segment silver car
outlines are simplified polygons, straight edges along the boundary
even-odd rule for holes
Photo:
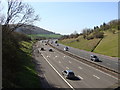
[[[90,55],[90,59],[93,61],[99,61],[99,58],[95,55]]]
[[[62,71],[62,75],[66,76],[64,77],[68,79],[75,78],[75,75],[73,71],[71,70],[64,70],[66,71]]]

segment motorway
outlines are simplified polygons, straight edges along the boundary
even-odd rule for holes
[[[94,62],[96,63],[107,67],[114,70],[118,71],[118,58],[114,57],[107,56],[95,53],[86,51],[71,47],[69,47],[69,51],[66,52],[68,52],[78,56],[82,58],[86,58],[84,59],[91,61],[90,59],[90,55],[95,55],[99,57],[99,59],[103,62]],[[52,46],[57,47],[57,48],[62,50],[65,48],[63,47],[67,47],[66,46],[62,44],[58,44],[60,45],[58,46],[54,43],[50,45],[54,45]]]
[[[35,58],[36,59],[38,63],[38,67],[37,67],[40,72],[40,77],[42,77],[41,81],[44,88],[53,88],[51,87],[60,88],[73,88],[71,89],[80,88],[110,88],[114,86],[114,85],[118,83],[118,79],[115,77],[101,71],[88,65],[81,62],[62,53],[57,51],[58,50],[53,49],[53,52],[49,52],[49,48],[51,48],[50,46],[46,45],[45,45],[39,41],[36,45],[37,48],[34,50]],[[67,79],[63,76],[62,75],[62,71],[64,70],[73,70],[76,76],[76,78],[72,80],[68,79]],[[41,51],[40,48],[40,47],[44,47],[45,49],[45,51]]]

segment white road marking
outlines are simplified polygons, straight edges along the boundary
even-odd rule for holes
[[[100,72],[113,78],[118,80],[119,79],[109,74],[102,71],[91,66],[82,62],[75,59],[69,56],[68,57],[72,59],[73,59],[78,62],[83,64],[95,70]],[[62,54],[62,55],[66,55],[58,51],[55,51]],[[70,53],[70,52],[69,51],[69,53]],[[71,52],[71,54],[72,54],[72,53]],[[75,55],[75,54],[74,53],[74,55]]]
[[[61,63],[60,60],[59,63]]]
[[[70,69],[68,67],[65,68]]]
[[[80,69],[82,69],[82,67],[77,67]]]
[[[49,57],[48,55],[47,57]]]
[[[41,65],[41,63],[36,63],[39,65]]]
[[[98,76],[94,75],[92,75],[98,79],[100,79]]]
[[[54,56],[57,57],[59,56]]]
[[[65,55],[64,57],[66,57]]]
[[[71,63],[70,60],[69,63]]]
[[[82,79],[84,79],[82,77],[78,75],[79,78]]]
[[[59,73],[53,66],[54,65],[50,64],[50,62],[45,58],[43,54],[41,54],[47,62],[53,69],[64,81],[68,84],[68,86],[74,90],[75,90],[72,85],[67,82]]]

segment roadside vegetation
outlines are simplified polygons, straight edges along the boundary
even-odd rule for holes
[[[2,83],[4,84],[2,84],[4,88],[13,88],[11,87],[18,88],[38,88],[40,87],[39,83],[40,85],[39,76],[38,78],[37,73],[35,69],[35,64],[31,61],[33,60],[32,55],[32,46],[34,42],[30,40],[30,38],[23,34],[18,33],[14,32],[13,32],[10,34],[9,35],[3,32],[3,36],[2,49],[2,64],[3,68],[2,66],[3,71],[2,76],[3,76],[2,81],[3,79]]]
[[[70,35],[66,35],[62,36],[59,40],[59,43],[61,43],[65,45],[72,46],[70,47],[78,48],[80,49],[89,51],[102,54],[114,57],[118,57],[118,34],[120,33],[119,29],[120,31],[120,21],[116,20],[113,20],[107,23],[103,23],[102,25],[98,26],[96,26],[92,29],[86,28],[81,31],[83,32],[79,34],[77,33],[73,33]]]
[[[18,28],[21,27],[23,27],[30,24],[30,25],[36,21],[40,20],[39,19],[38,15],[35,15],[34,12],[35,12],[33,8],[29,5],[24,3],[20,0],[7,0],[7,1],[3,3],[6,3],[7,7],[1,7],[5,5],[1,3],[3,2],[1,0],[0,5],[0,23],[2,26],[2,88],[38,88],[40,87],[39,83],[40,84],[39,78],[35,69],[35,64],[33,63],[32,52],[32,45],[33,45],[35,41],[32,41],[31,38],[24,34],[22,34],[14,31]],[[1,8],[6,8],[6,11],[3,12],[2,10],[4,10]]]
[[[52,34],[34,34],[30,35],[27,35],[33,39],[42,39],[40,38],[44,39],[48,39],[53,38],[51,39],[56,38],[60,38],[61,36],[62,35]]]

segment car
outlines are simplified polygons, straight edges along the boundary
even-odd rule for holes
[[[66,47],[65,46],[64,51],[68,51],[68,49],[70,48]]]
[[[47,43],[44,44],[47,45]]]
[[[57,41],[54,42],[57,43]]]
[[[93,61],[100,61],[98,57],[95,55],[90,55],[90,59]]]
[[[53,44],[53,41],[51,41],[51,44]]]
[[[56,44],[56,46],[59,46],[59,44]]]
[[[64,78],[71,79],[75,78],[75,75],[73,71],[71,70],[64,70],[63,72],[62,70],[62,75],[66,77]]]
[[[49,51],[52,52],[53,51],[50,47]]]
[[[41,48],[41,51],[44,51],[44,48]]]

